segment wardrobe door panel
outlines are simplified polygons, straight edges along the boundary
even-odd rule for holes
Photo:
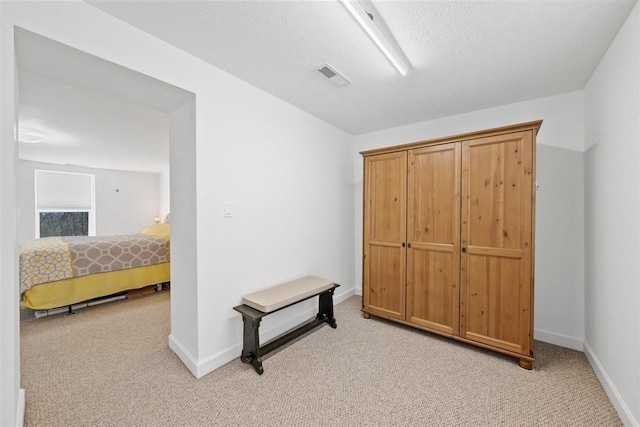
[[[519,318],[519,297],[520,287],[515,285],[520,282],[521,259],[492,256],[476,255],[471,254],[468,258],[468,271],[473,280],[469,280],[469,299],[466,338],[503,348],[512,351],[520,353],[525,351],[521,341]]]
[[[531,349],[532,264],[531,260],[532,232],[532,172],[533,156],[532,131],[526,131],[472,140],[463,143],[462,154],[462,192],[461,321],[460,326],[461,336],[479,342],[522,354],[529,354]]]
[[[364,308],[372,313],[392,318],[405,319],[406,231],[406,152],[400,152],[373,156],[365,158],[364,197],[364,221],[363,296]]]
[[[408,207],[407,240],[410,245],[407,250],[407,321],[428,328],[449,334],[457,335],[459,322],[460,214],[460,169],[461,157],[460,142],[423,148],[409,151],[408,158]]]
[[[369,259],[367,273],[368,273],[366,291],[367,300],[364,305],[369,309],[383,315],[401,319],[404,318],[404,307],[405,303],[404,292],[405,263],[403,249],[401,248],[374,243],[370,243],[367,258]]]

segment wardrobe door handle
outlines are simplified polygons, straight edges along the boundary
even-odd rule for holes
[[[462,253],[466,253],[467,251],[466,247],[462,247],[461,249]]]
[[[406,245],[405,242],[403,242],[402,245],[403,249]]]
[[[409,244],[408,242],[407,247],[410,248],[412,247],[410,242]]]

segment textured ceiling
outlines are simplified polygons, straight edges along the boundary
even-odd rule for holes
[[[404,78],[390,65],[338,1],[214,1],[168,2],[94,1],[90,3],[108,13],[215,65],[353,134],[359,134],[459,113],[582,89],[636,2],[615,0],[569,1],[375,1],[375,6],[414,67]],[[313,69],[328,62],[354,83],[338,90],[321,79]]]
[[[102,2],[92,4],[231,73],[351,133],[358,134],[444,116],[581,89],[632,9],[634,1],[595,1],[397,2],[375,2],[377,8],[414,67],[403,77],[397,73],[337,1],[313,2]],[[168,167],[168,114],[192,95],[188,92],[18,28],[16,40],[20,77],[20,127],[42,133],[46,140],[39,144],[19,144],[19,158],[55,163],[66,163],[92,167],[159,172]],[[313,70],[327,62],[347,76],[354,84],[338,89],[327,83]]]

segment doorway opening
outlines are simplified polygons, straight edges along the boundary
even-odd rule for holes
[[[152,284],[169,285],[172,300],[191,290],[178,284],[194,274],[189,248],[195,252],[195,222],[190,221],[193,214],[185,200],[195,200],[195,179],[184,179],[183,175],[190,176],[195,167],[195,94],[20,28],[15,28],[17,71],[19,141],[18,145],[17,180],[19,214],[17,235],[20,245],[40,238],[42,214],[51,222],[52,236],[68,244],[74,237],[59,237],[69,235],[68,227],[56,227],[54,223],[68,213],[66,221],[87,222],[87,235],[95,234],[102,244],[117,236],[134,236],[133,243],[109,246],[94,262],[100,266],[87,267],[88,287],[127,283],[130,279],[118,274],[128,270],[144,269],[145,280]],[[36,181],[39,173],[39,183],[55,184],[52,176],[91,176],[90,208],[68,205],[81,202],[77,191],[69,191],[68,184],[37,186]],[[166,291],[166,316],[168,322],[178,321],[186,313],[175,312]],[[147,260],[159,257],[162,250],[142,256],[163,241],[167,241],[165,258],[154,264]],[[73,264],[72,253],[68,269],[72,277],[59,278],[56,283],[78,278],[80,267]],[[85,301],[69,304],[69,313],[77,303],[94,310],[93,297]],[[21,320],[34,322],[31,311],[26,308],[21,311]],[[56,205],[54,209],[40,204],[44,198]],[[123,264],[113,270],[92,270]],[[53,315],[48,322],[48,327],[56,328]],[[153,286],[148,288],[152,296],[160,287]],[[82,322],[82,316],[74,316],[73,322]],[[165,237],[158,229],[170,230]],[[152,243],[140,243],[144,237]],[[128,292],[139,288],[136,283]],[[42,282],[31,286],[47,286]],[[112,254],[115,260],[105,261]],[[96,340],[100,333],[93,331]]]

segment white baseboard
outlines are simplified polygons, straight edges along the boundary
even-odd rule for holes
[[[178,341],[176,337],[171,334],[169,336],[169,346],[172,351],[176,354],[191,373],[197,378],[197,370],[198,362],[196,358]]]
[[[197,374],[195,374],[196,378],[200,378],[240,356],[242,349],[242,343],[236,343],[217,352],[199,361],[197,368]]]
[[[243,344],[241,338],[237,343],[227,347],[201,360],[196,360],[175,338],[169,336],[170,347],[178,356],[197,379],[209,373],[240,356]],[[260,330],[261,341],[266,341],[273,338],[281,333],[293,328],[312,317],[317,313],[317,309],[310,309],[267,330]],[[341,303],[355,294],[355,289],[353,288],[344,292],[335,294],[333,299],[334,305]]]
[[[604,368],[588,343],[585,340],[584,345],[584,352],[599,380],[625,426],[639,427],[640,425],[638,421],[634,417],[631,411],[612,381],[606,372]]]
[[[579,351],[583,351],[584,340],[581,338],[573,337],[566,335],[544,330],[536,328],[534,331],[534,339],[563,347],[568,348]]]
[[[23,427],[24,425],[25,409],[26,405],[25,394],[25,390],[21,388],[19,392],[17,405],[16,422],[16,427]]]
[[[355,287],[350,289],[345,291],[341,293],[336,293],[333,298],[334,305],[337,305],[355,295],[356,291]]]

